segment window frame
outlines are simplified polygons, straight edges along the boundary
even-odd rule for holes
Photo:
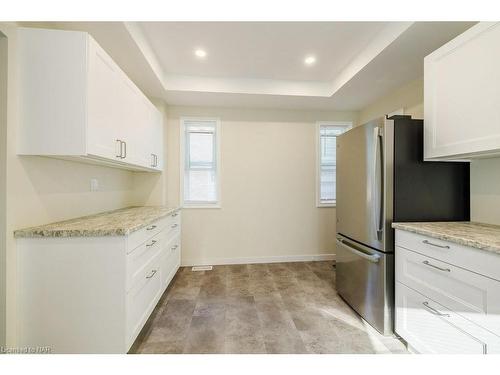
[[[321,161],[321,142],[320,131],[323,126],[341,127],[345,129],[344,132],[347,131],[353,127],[352,121],[316,121],[316,130],[315,134],[316,138],[316,207],[321,208],[332,207],[336,207],[336,199],[331,201],[325,202],[321,201]]]
[[[221,128],[220,119],[215,117],[192,117],[182,116],[180,119],[180,166],[180,206],[183,208],[192,208],[196,209],[203,208],[221,208],[221,189],[220,185],[221,163],[220,147],[221,141]],[[185,201],[184,192],[185,167],[186,155],[185,135],[186,129],[186,121],[199,121],[201,122],[206,121],[215,122],[215,150],[216,171],[215,175],[216,183],[216,201],[212,202],[196,202],[190,203]]]

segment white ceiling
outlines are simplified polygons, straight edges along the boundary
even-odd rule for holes
[[[218,77],[269,79],[280,80],[319,81],[332,80],[356,55],[360,53],[374,37],[388,23],[380,22],[190,22],[141,22],[139,24],[157,56],[166,74]],[[201,60],[194,57],[193,52],[197,48],[203,48],[208,54],[207,58]],[[318,61],[312,66],[306,66],[303,62],[306,55],[315,55]]]
[[[280,108],[328,110],[360,110],[381,96],[423,75],[423,61],[425,56],[472,26],[473,22],[238,22],[54,22],[48,23],[22,23],[26,26],[88,31],[148,96],[161,98],[171,105]],[[318,62],[312,66],[305,66],[302,59],[309,54],[314,54]],[[203,61],[193,55],[195,48],[203,48],[209,53]]]

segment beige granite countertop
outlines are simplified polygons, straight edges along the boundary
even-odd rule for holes
[[[125,236],[179,210],[179,208],[162,206],[143,206],[139,207],[130,207],[77,218],[45,225],[17,230],[13,233],[16,238],[62,237],[92,237],[115,236]]]
[[[500,226],[473,222],[416,222],[414,223],[393,223],[392,226],[394,228],[432,237],[438,239],[453,242],[462,245],[500,254]]]

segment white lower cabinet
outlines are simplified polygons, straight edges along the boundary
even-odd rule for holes
[[[167,244],[166,249],[162,254],[160,261],[160,266],[161,272],[160,276],[160,281],[163,286],[168,286],[170,282],[175,275],[176,271],[180,265],[181,257],[181,252],[180,235],[178,234]]]
[[[467,354],[481,354],[500,353],[500,281],[492,277],[491,269],[496,266],[500,268],[500,256],[494,256],[490,253],[412,233],[396,230],[395,274],[396,284],[395,293],[396,315],[395,330],[408,344],[410,349],[420,353]],[[475,259],[474,265],[470,263],[471,259]]]
[[[160,277],[161,267],[158,254],[146,266],[142,276],[127,294],[127,342],[131,345],[141,330],[162,294],[164,290]]]
[[[403,284],[396,282],[396,332],[408,342],[410,348],[418,353],[429,354],[477,354],[500,353],[500,338],[461,317],[460,315],[449,310],[437,303],[409,288]]]
[[[124,353],[128,352],[162,295],[175,275],[180,265],[181,248],[180,237],[180,213],[178,211],[127,236],[106,237],[18,238],[19,301],[18,346],[49,347],[53,353]]]

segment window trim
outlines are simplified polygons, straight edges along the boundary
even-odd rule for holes
[[[180,133],[180,171],[180,206],[183,208],[191,208],[195,209],[206,208],[221,208],[221,190],[220,186],[221,164],[220,146],[221,142],[221,126],[220,119],[215,117],[200,117],[182,116],[179,120],[180,125],[179,129]],[[216,167],[217,165],[216,174],[216,196],[217,200],[214,202],[205,202],[186,203],[184,200],[184,192],[185,162],[186,158],[185,151],[185,123],[188,121],[211,121],[215,122],[215,139]]]
[[[331,126],[344,127],[346,131],[353,127],[353,121],[316,121],[316,130],[315,134],[316,140],[316,208],[336,207],[336,199],[328,202],[321,202],[320,197],[321,196],[320,191],[321,185],[320,181],[321,171],[321,153],[320,134],[320,130],[322,126]]]

